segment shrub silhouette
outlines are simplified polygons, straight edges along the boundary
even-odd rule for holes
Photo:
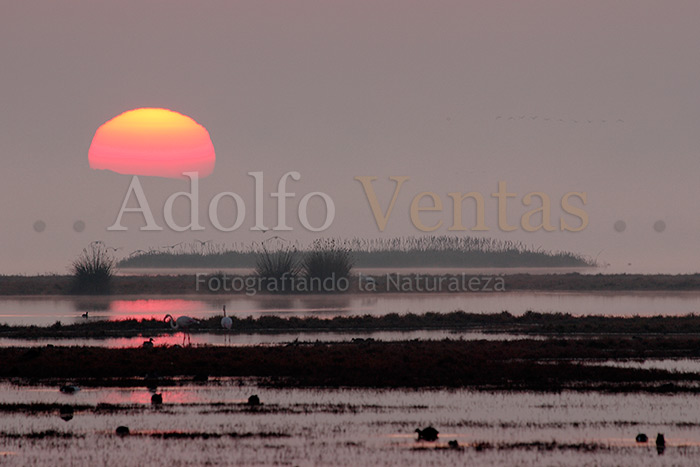
[[[255,272],[261,278],[268,281],[273,280],[278,281],[278,285],[286,290],[287,281],[288,282],[300,274],[301,268],[298,251],[294,246],[282,245],[278,245],[278,248],[270,249],[263,243],[259,252],[257,251]]]
[[[71,271],[74,279],[73,292],[81,294],[106,294],[110,292],[111,281],[114,274],[116,262],[115,258],[109,254],[107,249],[102,242],[94,242],[87,246],[78,257],[71,265]]]
[[[352,269],[354,261],[352,253],[350,249],[346,244],[334,239],[318,239],[313,242],[312,247],[309,251],[305,253],[303,261],[303,270],[305,275],[311,279],[318,279],[325,282],[326,279],[332,279],[335,283],[342,278],[348,278]]]

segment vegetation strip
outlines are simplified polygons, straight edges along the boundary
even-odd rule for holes
[[[506,291],[586,291],[603,292],[626,291],[700,291],[700,274],[671,275],[655,274],[651,275],[637,274],[588,274],[568,273],[566,274],[502,274],[497,277],[503,277]],[[242,295],[246,292],[209,291],[206,287],[197,288],[197,277],[194,273],[180,275],[149,275],[115,276],[111,278],[110,291],[111,295],[156,295],[161,296],[176,295],[221,296]],[[44,275],[42,276],[0,276],[0,296],[67,296],[76,294],[75,277],[68,275]],[[386,274],[374,274],[367,272],[369,276],[378,278],[376,292],[361,292],[370,296],[382,293],[412,293],[387,286]],[[484,275],[468,273],[463,278],[461,274],[444,274],[424,275],[420,277],[457,277],[461,281],[468,281],[472,278],[483,279]],[[357,276],[352,276],[348,295],[359,291]],[[503,293],[499,292],[455,292],[468,296],[473,293]],[[399,270],[395,273],[407,277],[412,276],[409,272]],[[239,277],[229,273],[228,278]],[[84,293],[89,294],[91,289],[87,288]],[[441,293],[450,293],[447,288]],[[279,296],[274,294],[264,294],[268,296]]]
[[[258,377],[266,379],[266,384],[284,386],[333,387],[462,387],[554,391],[565,389],[611,391],[700,392],[700,374],[580,364],[576,359],[700,357],[700,338],[634,338],[568,339],[501,341],[439,341],[379,342],[294,345],[271,347],[258,346],[231,348],[211,347],[177,348],[170,347],[113,349],[91,347],[17,348],[0,348],[0,378],[66,379],[126,378],[156,373],[163,378],[187,375]],[[144,386],[150,383],[144,378]]]
[[[472,330],[515,334],[564,335],[654,335],[658,334],[675,335],[700,334],[700,315],[639,317],[573,316],[569,314],[529,312],[522,315],[514,315],[507,312],[487,314],[457,311],[449,313],[399,314],[394,313],[380,316],[338,316],[333,318],[264,316],[242,318],[232,317],[232,331],[222,330],[219,315],[202,320],[200,324],[190,329],[192,333],[230,332],[234,334],[304,332],[363,332],[437,330]],[[0,337],[22,339],[55,338],[98,338],[143,336],[148,337],[174,332],[159,319],[93,321],[66,325],[59,323],[46,327],[0,325]]]

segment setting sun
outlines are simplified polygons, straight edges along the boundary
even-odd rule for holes
[[[199,177],[206,177],[212,173],[215,163],[215,151],[208,132],[204,127],[188,116],[164,108],[141,108],[124,112],[98,127],[89,150],[89,161],[91,169],[108,170],[123,174],[183,178],[183,172],[199,172]]]

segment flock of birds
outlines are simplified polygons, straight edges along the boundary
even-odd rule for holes
[[[191,338],[190,329],[191,327],[200,323],[198,319],[183,315],[175,319],[171,314],[167,314],[164,318],[164,322],[170,325],[171,329],[183,331],[183,346],[187,341],[187,344],[191,345]],[[226,311],[226,307],[224,304],[223,309],[223,316],[221,319],[221,327],[226,330],[231,330],[233,323],[232,317],[227,316]],[[153,338],[151,338],[142,344],[142,347],[147,348],[154,348],[154,343]]]

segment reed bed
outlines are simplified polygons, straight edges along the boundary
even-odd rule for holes
[[[317,257],[330,250],[340,253],[334,256],[337,261],[344,255],[352,258],[350,262],[355,266],[364,268],[383,267],[407,268],[412,267],[580,267],[595,266],[595,261],[583,255],[565,251],[552,251],[518,242],[483,237],[442,235],[438,236],[410,236],[386,238],[318,239],[308,245],[292,242],[278,241],[276,248],[263,242],[223,244],[195,241],[145,250],[136,250],[118,262],[118,266],[128,268],[194,268],[198,267],[221,268],[257,268],[261,255],[269,255],[274,251],[284,252],[292,247],[301,257],[308,253]],[[271,236],[270,240],[281,238]]]

